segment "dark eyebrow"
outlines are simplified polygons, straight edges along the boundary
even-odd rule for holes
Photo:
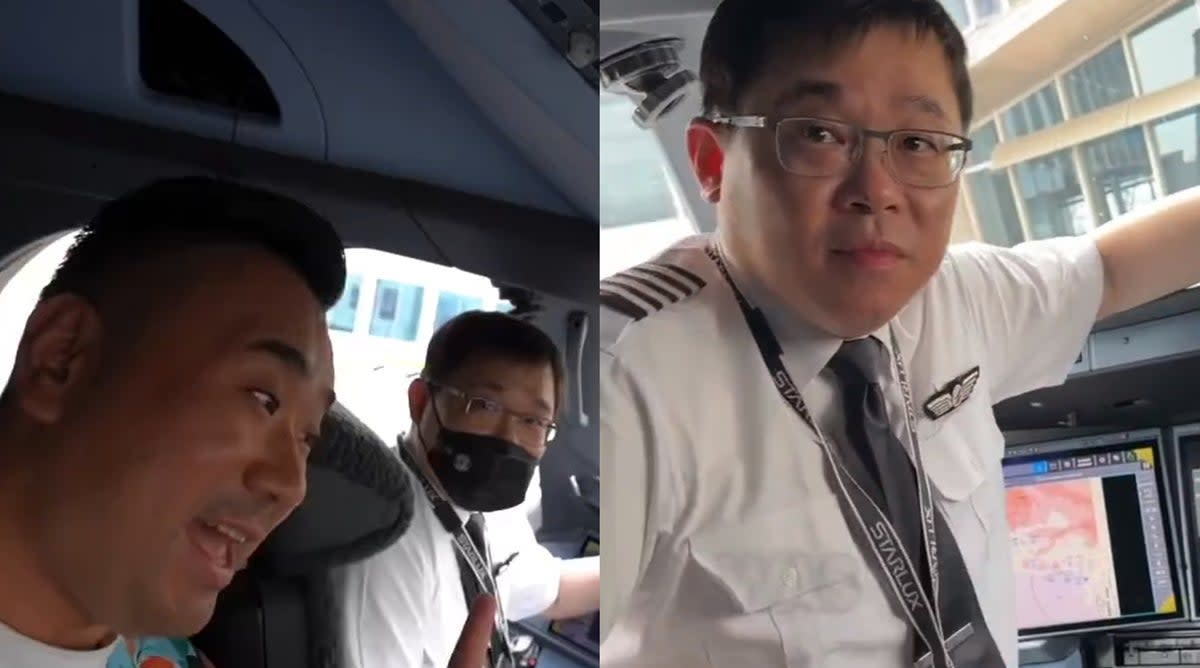
[[[841,86],[835,82],[814,80],[798,80],[788,87],[777,97],[775,104],[776,109],[784,108],[802,101],[808,98],[819,98],[823,101],[831,102],[837,100],[841,95]]]
[[[281,340],[275,339],[262,339],[251,343],[248,348],[250,351],[265,353],[272,356],[301,376],[307,378],[312,377],[312,367],[302,352],[294,346]],[[330,388],[327,399],[327,407],[333,405],[336,400],[336,393]]]
[[[780,109],[805,100],[809,98],[816,98],[826,102],[834,102],[841,97],[842,87],[836,82],[816,80],[798,80],[782,92],[776,101],[776,108]],[[930,96],[921,94],[901,96],[897,101],[899,106],[909,107],[919,112],[935,117],[940,120],[947,120],[948,116],[942,105]]]
[[[472,387],[486,389],[499,393],[503,393],[505,388],[498,383],[490,381],[481,381],[473,384]],[[535,401],[539,408],[552,414],[553,410],[547,402],[540,397],[534,397]]]
[[[276,358],[301,376],[307,377],[311,376],[311,367],[306,357],[295,347],[278,339],[265,339],[252,342],[248,348],[252,351],[266,353]]]
[[[908,107],[925,114],[931,115],[940,120],[947,120],[948,116],[941,104],[928,95],[908,95],[900,99],[901,104]]]

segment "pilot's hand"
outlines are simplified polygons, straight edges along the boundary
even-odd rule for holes
[[[447,668],[481,668],[488,664],[487,654],[495,621],[496,605],[494,597],[482,595],[475,600],[451,657]]]

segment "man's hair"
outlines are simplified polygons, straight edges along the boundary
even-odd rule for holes
[[[422,376],[434,382],[443,382],[471,358],[494,357],[521,363],[551,365],[555,389],[555,412],[560,414],[565,398],[565,367],[557,346],[547,334],[534,325],[504,313],[474,310],[465,312],[449,320],[434,333],[428,346]]]
[[[332,308],[342,293],[347,273],[343,243],[330,223],[303,204],[268,191],[206,177],[185,177],[156,181],[106,204],[76,237],[54,275],[41,294],[42,299],[69,292],[94,301],[105,288],[107,278],[133,264],[161,253],[212,245],[240,245],[258,248],[274,254],[301,276],[324,309]]]
[[[960,31],[938,0],[789,0],[780,2],[757,0],[724,0],[717,8],[707,29],[701,52],[700,80],[703,91],[703,114],[735,113],[745,91],[766,68],[768,61],[785,41],[805,40],[814,56],[842,46],[873,28],[884,25],[909,26],[920,35],[932,34],[942,46],[951,71],[952,82],[960,108],[963,127],[968,128],[973,112],[973,96],[967,63],[966,45]]]

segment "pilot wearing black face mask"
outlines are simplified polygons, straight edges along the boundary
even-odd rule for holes
[[[514,507],[523,501],[540,457],[531,453],[543,448],[553,437],[556,427],[549,417],[521,413],[506,408],[500,400],[482,396],[472,396],[456,388],[426,379],[426,383],[434,392],[452,395],[463,407],[464,413],[462,430],[450,428],[440,416],[436,400],[429,403],[438,427],[435,443],[426,442],[419,431],[415,434],[426,454],[429,467],[451,501],[468,511],[491,512]],[[512,430],[522,442],[510,441],[505,432]]]
[[[370,559],[345,567],[336,573],[342,595],[343,629],[349,639],[342,662],[349,668],[388,666],[444,668],[465,621],[469,602],[482,593],[497,595],[499,613],[492,641],[491,666],[514,665],[507,622],[540,614],[552,619],[565,619],[593,612],[599,608],[599,558],[559,560],[538,544],[521,507],[540,459],[554,440],[565,372],[554,341],[533,325],[504,314],[472,311],[448,321],[431,338],[424,371],[409,387],[408,402],[414,425],[399,442],[399,451],[419,489],[412,527],[402,539]]]

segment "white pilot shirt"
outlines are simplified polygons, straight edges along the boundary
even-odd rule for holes
[[[626,298],[636,309],[602,307],[600,325],[601,474],[607,483],[602,499],[602,664],[605,668],[674,667],[902,668],[912,666],[912,635],[858,549],[825,475],[823,454],[810,430],[783,400],[772,382],[731,290],[704,249],[709,237],[701,235],[681,241],[644,265],[602,282],[601,289]],[[1018,667],[1014,588],[1001,463],[1005,443],[992,413],[992,404],[1033,389],[1063,383],[1093,324],[1102,296],[1103,266],[1092,238],[1081,237],[1030,242],[1012,249],[973,244],[951,247],[935,276],[892,321],[912,388],[922,460],[938,503],[960,548],[987,623],[1008,666]],[[803,325],[761,288],[729,266],[740,289],[765,315],[785,351],[784,362],[828,440],[845,443],[832,382],[822,370],[842,343]],[[978,365],[981,375],[967,401],[939,419],[930,419],[921,407],[947,384]],[[881,380],[895,432],[903,438],[903,400],[893,363],[891,378]],[[875,333],[892,359],[887,326]]]
[[[341,598],[341,620],[343,636],[342,665],[346,668],[445,668],[468,615],[452,538],[439,521],[415,476],[409,471],[415,493],[413,518],[409,529],[398,541],[369,559],[336,569],[333,575],[334,588]],[[513,621],[539,614],[551,606],[558,597],[561,562],[538,543],[521,507],[485,514],[487,539],[494,562],[499,563],[516,551],[517,555],[497,578],[499,600],[508,619]],[[470,514],[456,507],[459,516],[465,521]]]

